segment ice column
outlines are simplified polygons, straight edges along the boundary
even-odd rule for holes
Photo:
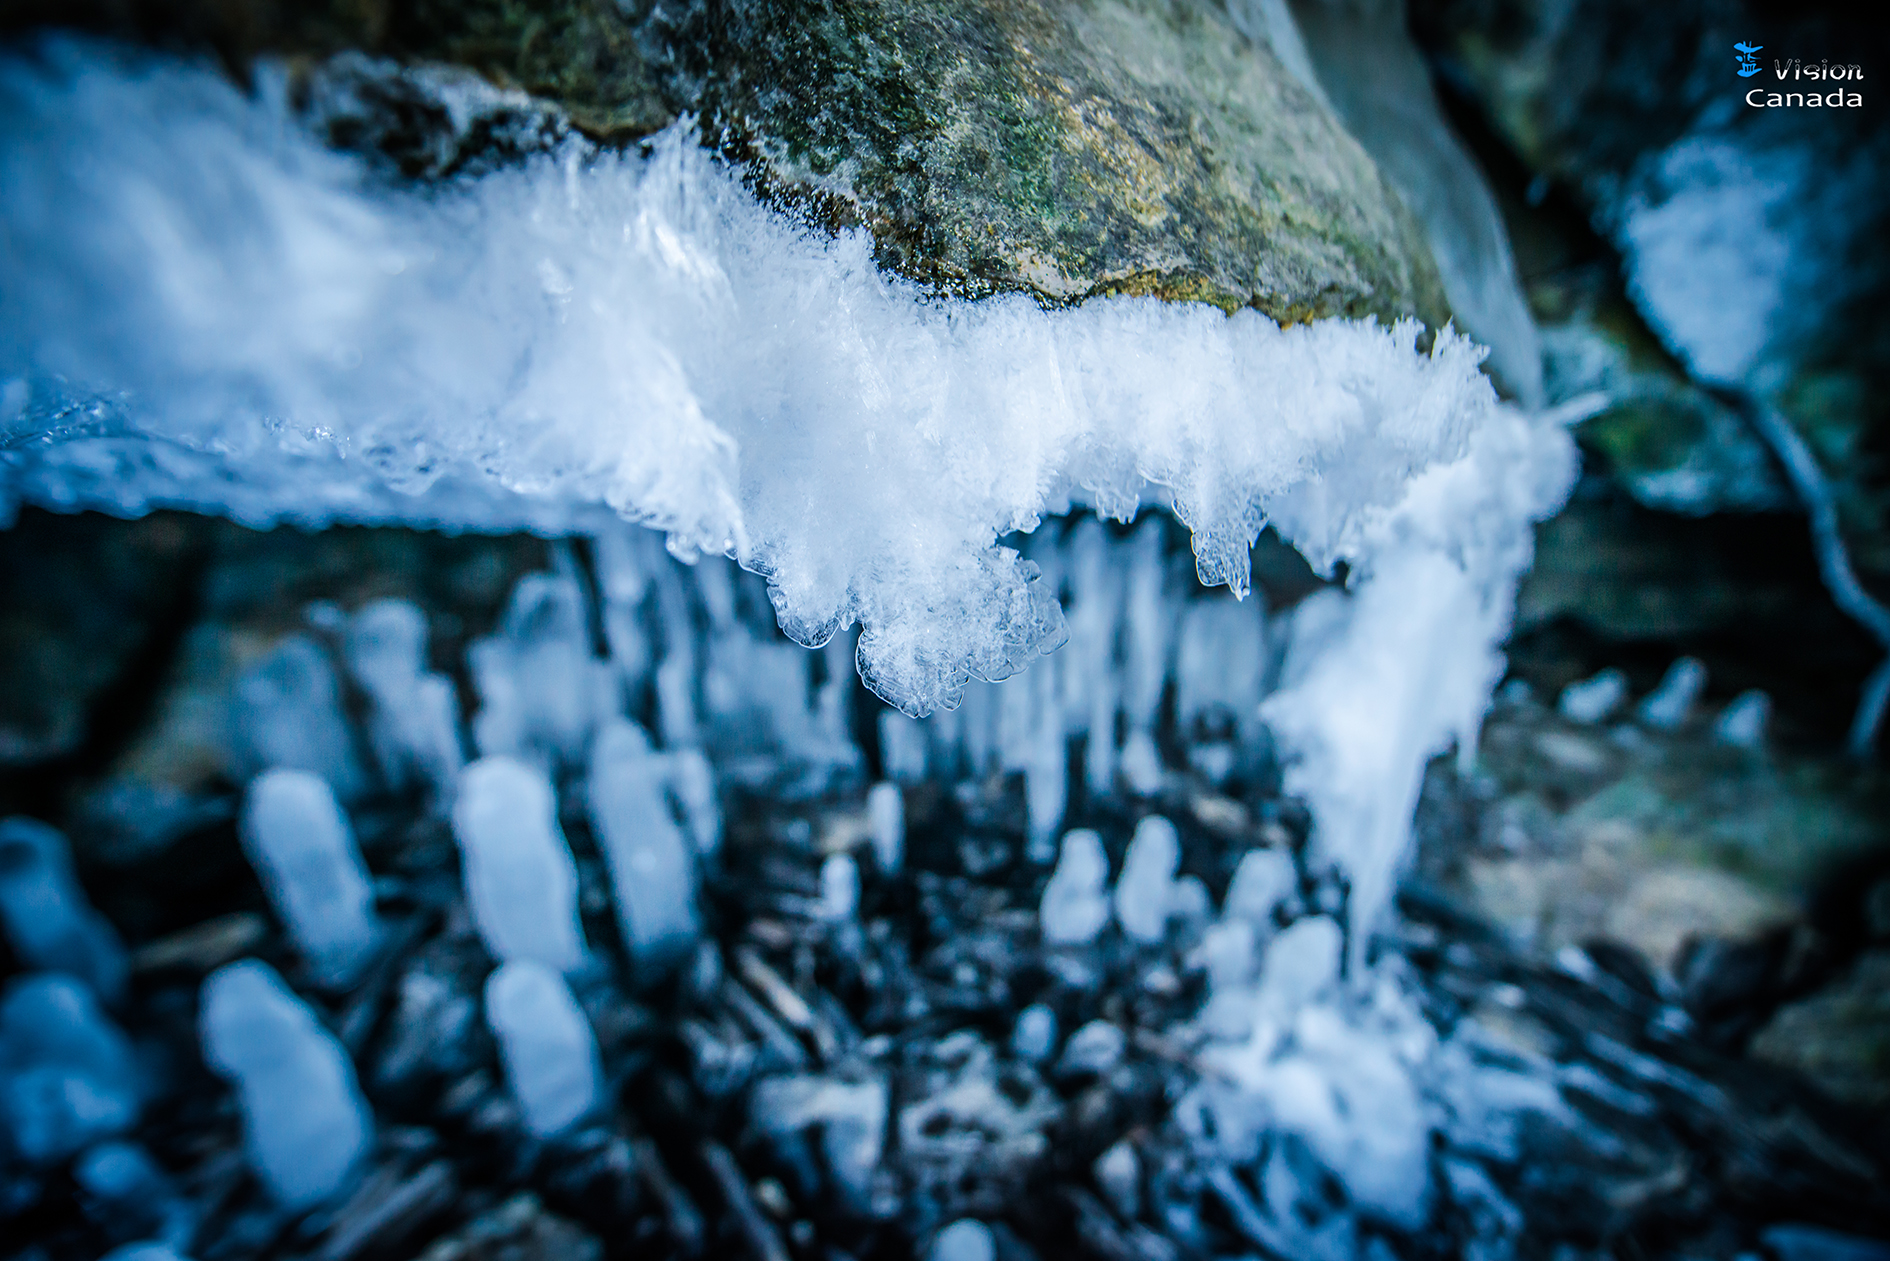
[[[1045,888],[1040,907],[1041,931],[1046,942],[1053,945],[1080,945],[1092,942],[1109,919],[1109,900],[1103,888],[1108,876],[1108,861],[1099,835],[1090,829],[1074,829],[1063,837],[1060,859]]]
[[[587,794],[591,822],[611,872],[618,919],[627,947],[639,968],[661,973],[690,955],[699,930],[694,849],[673,818],[665,791],[664,759],[654,754],[642,729],[625,719],[610,723],[598,733],[591,756]]]
[[[342,1190],[368,1149],[372,1117],[359,1089],[354,1069],[340,1044],[269,966],[256,960],[242,960],[219,969],[203,983],[200,1025],[205,1061],[237,1088],[244,1121],[246,1149],[253,1167],[274,1198],[290,1209],[309,1208]]]
[[[556,766],[580,763],[593,727],[601,713],[614,711],[616,692],[609,667],[592,656],[582,596],[575,578],[542,573],[525,575],[513,591],[498,636],[473,644],[468,656],[483,706],[474,721],[475,741],[482,756],[503,755],[525,758]]]
[[[1164,592],[1163,523],[1152,513],[1131,538],[1126,582],[1123,633],[1125,653],[1122,705],[1129,724],[1120,759],[1121,774],[1133,793],[1152,796],[1162,787],[1162,766],[1154,734],[1160,711],[1172,642],[1174,611]]]
[[[1163,939],[1170,914],[1176,909],[1176,874],[1180,860],[1179,838],[1172,822],[1153,814],[1139,822],[1125,856],[1123,870],[1114,892],[1115,914],[1124,932],[1134,940],[1150,945]]]
[[[1101,521],[1087,515],[1073,528],[1068,543],[1069,559],[1067,569],[1073,603],[1065,616],[1070,638],[1057,660],[1062,682],[1066,733],[1088,732],[1084,758],[1084,780],[1090,793],[1100,795],[1113,792],[1116,770],[1115,725],[1120,674],[1115,667],[1115,636],[1121,601],[1121,576],[1110,555],[1109,542]]]
[[[601,1067],[596,1039],[563,978],[543,965],[527,960],[507,961],[490,975],[485,988],[486,1018],[498,1041],[508,1081],[530,1133],[542,1138],[562,1132],[595,1108],[600,1097]]]
[[[256,778],[249,787],[237,831],[245,853],[259,875],[272,904],[321,983],[341,986],[356,977],[372,955],[380,935],[369,878],[349,823],[327,784],[317,776],[301,770],[275,769]]]
[[[1248,851],[1241,858],[1230,882],[1224,904],[1225,916],[1244,920],[1260,931],[1271,930],[1274,910],[1294,894],[1297,886],[1297,874],[1291,857],[1280,849],[1256,848]]]
[[[281,766],[309,771],[324,778],[343,801],[354,801],[367,786],[341,706],[338,681],[324,649],[306,636],[290,635],[283,639],[239,680],[235,693],[240,706],[239,729],[253,765],[258,769]]]
[[[682,748],[669,755],[670,785],[682,809],[691,839],[698,853],[705,856],[714,853],[720,846],[723,825],[713,768],[707,757],[697,748]]]
[[[499,960],[529,959],[564,973],[580,966],[586,952],[576,907],[577,879],[574,861],[558,825],[554,792],[544,772],[507,757],[484,757],[463,771],[451,817],[461,855],[463,878],[473,916],[488,949]]]
[[[902,865],[905,837],[903,796],[897,784],[882,782],[873,786],[867,794],[867,809],[872,847],[881,875],[895,874]]]
[[[60,1161],[94,1142],[128,1130],[138,1117],[140,1092],[130,1044],[120,1030],[103,1014],[91,992],[71,977],[44,973],[12,981],[0,1003],[0,1106],[16,1152],[35,1164]]]
[[[29,967],[66,973],[85,981],[104,1001],[113,1002],[123,993],[127,964],[121,942],[111,924],[90,905],[74,874],[69,847],[63,834],[43,823],[22,816],[0,820],[0,917],[17,959]]]
[[[830,854],[824,861],[820,873],[820,917],[832,923],[843,923],[854,919],[858,910],[860,894],[860,884],[857,864],[849,853]]]
[[[372,701],[371,743],[385,782],[397,791],[420,786],[437,798],[449,789],[464,760],[459,734],[457,697],[450,679],[427,670],[427,627],[423,612],[410,602],[390,599],[370,603],[355,614],[348,627],[346,650],[349,667]]]

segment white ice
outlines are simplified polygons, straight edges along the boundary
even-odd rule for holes
[[[369,876],[348,820],[325,781],[310,772],[278,768],[260,775],[248,786],[237,830],[244,852],[259,875],[266,894],[320,983],[339,986],[353,980],[372,956],[380,937]]]
[[[867,794],[867,809],[871,844],[877,865],[883,876],[898,873],[903,861],[905,836],[904,800],[899,785],[882,782],[873,786]]]
[[[1109,920],[1110,904],[1105,887],[1109,872],[1107,857],[1098,834],[1088,829],[1074,829],[1062,837],[1061,856],[1045,888],[1040,905],[1040,925],[1045,942],[1058,946],[1084,945],[1092,942]]]
[[[394,790],[421,788],[436,799],[446,795],[465,760],[459,730],[459,703],[450,678],[427,669],[427,627],[424,613],[409,601],[388,599],[371,602],[353,615],[347,626],[346,657],[350,670],[371,701],[370,739],[383,779]]]
[[[1202,581],[1247,589],[1247,547],[1268,515],[1319,563],[1361,550],[1351,528],[1396,504],[1421,470],[1456,459],[1500,414],[1473,345],[1446,332],[1429,355],[1412,350],[1417,329],[1331,321],[1282,329],[1257,313],[1119,297],[1048,313],[1024,297],[941,303],[876,269],[866,233],[817,236],[770,212],[681,130],[663,134],[645,156],[576,150],[421,194],[368,183],[355,161],[324,151],[285,117],[283,77],[266,66],[248,97],[205,69],[132,59],[127,65],[71,42],[0,66],[0,268],[12,281],[0,331],[0,377],[25,381],[1,491],[7,501],[106,506],[125,513],[170,503],[255,521],[404,520],[424,524],[572,529],[616,512],[667,531],[680,552],[730,553],[768,577],[782,628],[811,645],[858,621],[858,660],[867,683],[914,714],[953,702],[969,678],[1012,674],[1061,632],[1052,602],[999,537],[1080,500],[1123,520],[1141,503],[1167,503],[1190,529]],[[97,400],[98,424],[59,427],[60,409]],[[1543,429],[1533,441],[1563,450],[1565,436]]]
[[[13,979],[0,1002],[0,1108],[14,1151],[31,1163],[48,1164],[62,1160],[98,1140],[128,1131],[137,1120],[141,1103],[141,1085],[130,1042],[101,1009],[91,990],[71,977],[57,973],[40,973]]]
[[[542,1139],[563,1132],[596,1108],[601,1096],[602,1065],[595,1036],[562,976],[536,961],[518,959],[504,963],[491,974],[485,986],[485,1015],[498,1043],[508,1082],[528,1130]]]
[[[1271,931],[1273,912],[1294,894],[1297,887],[1297,876],[1291,856],[1279,849],[1255,848],[1243,854],[1230,881],[1224,903],[1224,911],[1228,916],[1242,918],[1261,931]]]
[[[749,1111],[759,1129],[778,1139],[820,1126],[820,1144],[826,1163],[846,1196],[858,1209],[870,1204],[873,1178],[882,1156],[890,1102],[888,1083],[879,1075],[856,1080],[797,1074],[769,1078],[757,1083]]]
[[[1741,693],[1728,704],[1715,721],[1713,729],[1714,738],[1720,743],[1751,749],[1762,746],[1769,723],[1772,705],[1769,695],[1762,691],[1754,689]]]
[[[582,596],[575,578],[551,574],[530,574],[520,580],[507,605],[498,633],[471,646],[468,656],[482,705],[473,722],[474,740],[482,757],[499,755],[530,760],[553,769],[581,764],[595,724],[611,709],[615,691],[609,667],[592,655]]]
[[[1671,665],[1654,691],[1644,698],[1636,708],[1636,713],[1641,722],[1658,730],[1672,731],[1683,725],[1692,712],[1707,682],[1707,671],[1703,663],[1692,657],[1682,657]]]
[[[310,637],[298,634],[284,637],[239,679],[235,691],[238,713],[237,725],[246,759],[255,772],[277,766],[305,770],[322,777],[342,800],[353,802],[369,787],[341,703],[340,685],[326,651]]]
[[[1571,721],[1586,724],[1600,723],[1614,713],[1627,697],[1627,678],[1618,670],[1608,668],[1589,678],[1572,683],[1563,689],[1557,703],[1558,712]]]
[[[579,967],[585,956],[584,938],[577,914],[577,875],[573,858],[558,823],[556,801],[550,781],[541,770],[507,757],[484,757],[462,771],[451,821],[461,857],[462,875],[473,917],[487,948],[499,961],[532,960],[564,973]]]
[[[1057,1050],[1058,1030],[1057,1019],[1052,1009],[1042,1003],[1033,1003],[1019,1012],[1014,1024],[1011,1042],[1012,1052],[1025,1062],[1040,1063],[1049,1059]]]
[[[819,876],[820,894],[818,906],[820,918],[837,925],[851,921],[857,916],[860,894],[860,878],[857,864],[851,855],[846,853],[831,854],[823,861]]]
[[[927,1254],[927,1261],[995,1261],[996,1247],[992,1232],[984,1223],[975,1219],[966,1218],[954,1221],[940,1231]]]
[[[1113,894],[1115,917],[1125,933],[1132,939],[1147,944],[1161,941],[1176,903],[1175,878],[1181,856],[1179,837],[1172,823],[1158,815],[1149,815],[1138,824],[1125,855],[1124,864]]]
[[[112,925],[91,906],[76,878],[66,837],[48,824],[19,815],[0,820],[0,919],[16,958],[27,967],[63,972],[84,981],[104,1002],[116,1002],[122,995],[128,969],[123,946]]]
[[[668,763],[652,749],[645,733],[631,721],[619,719],[607,724],[596,735],[589,764],[586,793],[591,823],[610,870],[618,919],[627,949],[640,972],[654,978],[684,961],[693,953],[698,932],[696,850],[673,815],[666,790]]]
[[[245,1147],[253,1168],[276,1201],[291,1209],[306,1209],[335,1195],[348,1184],[368,1150],[373,1120],[345,1050],[306,1004],[289,989],[271,967],[256,960],[242,960],[219,969],[203,982],[199,1022],[205,1061],[236,1088],[244,1122]]]

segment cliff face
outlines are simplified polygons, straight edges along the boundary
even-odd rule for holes
[[[959,295],[1024,291],[1053,304],[1113,292],[1207,301],[1229,311],[1250,305],[1285,323],[1337,315],[1419,316],[1436,327],[1449,315],[1424,234],[1360,147],[1264,42],[1242,33],[1223,7],[1208,0],[1047,3],[1024,0],[842,0],[674,5],[577,0],[561,4],[175,4],[51,11],[28,3],[0,7],[0,28],[58,21],[150,41],[213,46],[236,68],[265,53],[307,60],[350,50],[406,61],[460,66],[558,105],[577,128],[601,142],[630,142],[687,113],[699,117],[705,137],[742,161],[761,194],[826,226],[864,225],[875,235],[880,265]]]

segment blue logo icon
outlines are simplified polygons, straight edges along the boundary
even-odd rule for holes
[[[1764,47],[1741,42],[1733,45],[1742,68],[1737,72],[1740,77],[1752,77],[1761,71],[1756,59],[1756,53]]]

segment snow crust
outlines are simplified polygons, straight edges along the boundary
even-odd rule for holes
[[[1249,545],[1268,516],[1320,566],[1360,553],[1359,524],[1399,503],[1419,470],[1459,459],[1500,413],[1471,342],[1445,331],[1428,355],[1412,349],[1419,329],[1334,321],[1282,330],[1258,314],[1124,297],[1048,313],[1024,298],[942,302],[876,270],[866,235],[816,236],[766,211],[680,128],[621,157],[578,148],[425,192],[379,186],[358,163],[319,148],[289,115],[273,78],[247,99],[210,71],[57,43],[0,67],[0,272],[10,277],[0,332],[6,447],[0,513],[24,502],[135,513],[169,503],[260,522],[399,521],[461,528],[575,530],[611,511],[664,530],[678,554],[728,553],[767,577],[783,630],[812,646],[857,620],[860,673],[882,695],[915,715],[953,704],[970,678],[1004,678],[1064,635],[1054,601],[1000,537],[1078,502],[1125,520],[1144,502],[1169,506],[1192,529],[1200,579],[1246,591]]]

